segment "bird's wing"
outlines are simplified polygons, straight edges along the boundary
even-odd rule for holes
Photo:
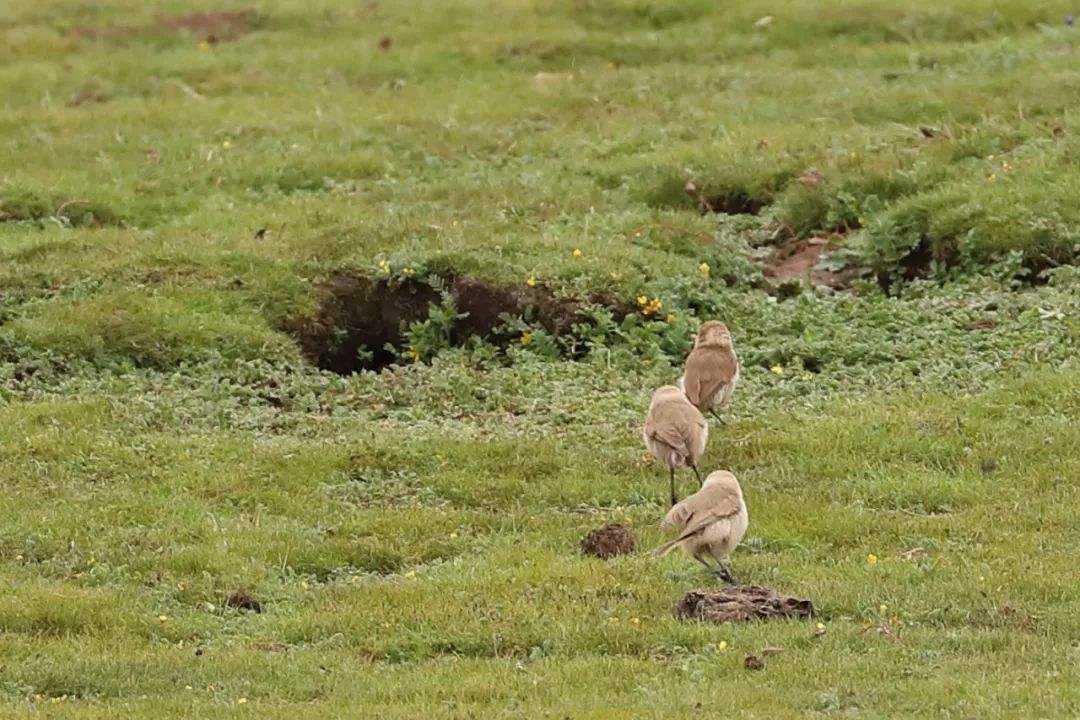
[[[733,515],[737,514],[738,510],[733,513],[722,513],[714,510],[708,513],[703,517],[699,518],[695,516],[691,525],[688,527],[675,539],[665,543],[653,551],[654,556],[661,557],[667,554],[682,542],[705,530],[710,526],[718,522],[730,519]]]
[[[665,530],[684,530],[683,535],[688,537],[718,520],[730,517],[737,514],[742,506],[739,495],[733,487],[722,485],[709,485],[673,506],[662,522],[661,528]]]
[[[646,424],[645,431],[648,436],[667,445],[684,457],[690,457],[688,436],[678,415],[669,408],[658,408],[655,417],[649,419]]]
[[[691,403],[699,408],[712,400],[722,388],[731,382],[736,372],[737,364],[733,354],[713,348],[698,348],[688,356],[685,372],[685,392]]]

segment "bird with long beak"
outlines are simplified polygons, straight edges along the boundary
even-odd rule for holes
[[[715,577],[732,584],[736,582],[730,570],[729,559],[732,552],[742,539],[749,525],[749,516],[739,483],[733,474],[727,471],[715,471],[706,478],[700,490],[672,507],[661,524],[663,531],[679,531],[678,537],[653,551],[655,556],[663,557],[679,546],[687,556],[703,564]],[[707,558],[715,560],[717,564],[714,569]]]
[[[702,413],[709,412],[719,421],[724,422],[715,408],[728,405],[739,378],[739,363],[733,347],[732,337],[726,325],[717,321],[707,321],[701,325],[696,335],[694,347],[687,359],[683,375],[677,382],[690,402]]]
[[[678,502],[675,491],[675,470],[682,467],[691,467],[700,484],[701,480],[697,466],[704,452],[708,435],[708,425],[703,415],[688,400],[680,389],[671,385],[658,388],[653,394],[643,432],[643,439],[649,452],[668,467],[670,475],[671,505]]]

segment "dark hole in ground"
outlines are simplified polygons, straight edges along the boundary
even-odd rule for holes
[[[773,619],[805,619],[813,616],[814,608],[810,600],[779,595],[775,590],[760,586],[745,585],[727,587],[719,589],[698,589],[689,591],[674,609],[675,617],[681,620],[693,620],[717,623],[733,621],[747,621]]]
[[[950,243],[932,243],[930,239],[924,236],[907,254],[902,257],[894,269],[880,269],[876,274],[876,280],[884,292],[889,293],[898,278],[908,281],[928,278],[931,274],[931,267],[934,262],[946,267],[954,266],[961,262],[962,255],[957,247]],[[1041,253],[1023,257],[1020,269],[1015,279],[1024,285],[1034,287],[1046,285],[1049,281],[1049,275],[1046,271],[1064,265],[1076,264],[1080,257],[1076,251],[1063,250],[1049,254]],[[968,330],[993,328],[994,320],[977,321],[977,324]]]
[[[696,203],[700,213],[705,214],[710,212],[734,215],[758,215],[769,203],[768,199],[754,196],[742,189],[733,189],[718,193],[714,193],[707,190],[699,189],[693,181],[689,181],[684,185],[684,190]]]
[[[441,302],[441,294],[427,282],[416,280],[391,283],[365,276],[342,273],[331,277],[321,288],[320,306],[314,317],[290,320],[284,328],[296,336],[304,354],[320,368],[343,374],[364,370],[378,370],[396,361],[396,353],[386,346],[401,350],[404,342],[403,330],[409,323],[427,319],[429,306]],[[546,287],[506,287],[467,277],[450,277],[443,283],[454,301],[457,312],[465,316],[455,320],[451,329],[451,343],[461,345],[476,336],[504,345],[512,338],[498,336],[495,331],[502,323],[502,315],[529,315],[548,332],[557,336],[569,333],[573,324],[585,321],[581,314],[583,301],[557,297]],[[587,301],[610,308],[618,322],[631,312],[631,307],[609,294],[594,294]]]
[[[733,192],[726,194],[716,195],[707,199],[706,206],[709,211],[716,213],[757,215],[768,204],[764,201],[750,196],[741,192]]]
[[[633,531],[624,525],[616,523],[611,523],[589,532],[581,542],[581,549],[584,554],[603,559],[607,559],[621,555],[632,553],[636,547],[636,541]]]

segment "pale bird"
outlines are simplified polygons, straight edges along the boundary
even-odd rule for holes
[[[682,467],[691,467],[700,484],[701,478],[696,467],[704,452],[708,435],[708,425],[703,415],[692,405],[680,389],[671,385],[658,388],[653,394],[643,432],[644,442],[649,452],[668,467],[670,474],[671,505],[678,501],[675,492],[675,469]]]
[[[731,334],[725,324],[717,321],[707,321],[701,325],[696,335],[694,347],[687,359],[683,375],[677,382],[690,402],[703,413],[710,412],[718,421],[723,422],[715,408],[728,404],[739,378],[739,362],[734,350]]]
[[[749,524],[748,512],[739,483],[733,474],[727,471],[715,471],[708,475],[699,491],[672,507],[660,525],[664,531],[679,531],[678,537],[655,550],[654,555],[658,557],[665,556],[678,546],[688,555],[704,565],[717,577],[731,584],[736,583],[729,566],[729,556],[744,536]],[[710,557],[718,563],[714,569],[709,561]]]

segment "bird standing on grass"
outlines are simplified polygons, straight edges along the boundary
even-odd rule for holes
[[[708,476],[699,491],[672,507],[662,522],[661,528],[666,531],[679,530],[679,537],[654,550],[654,556],[663,557],[679,546],[688,555],[704,565],[718,578],[730,584],[736,584],[728,563],[729,556],[742,539],[748,527],[749,517],[739,483],[733,474],[727,471],[715,471]],[[710,556],[718,563],[716,569],[707,561]]]
[[[710,412],[719,422],[724,423],[715,408],[726,405],[729,401],[739,378],[739,363],[733,347],[732,338],[725,324],[717,321],[709,321],[702,324],[696,336],[694,348],[688,356],[683,375],[679,381],[679,386],[685,393],[690,403],[703,413]]]
[[[643,433],[645,445],[652,455],[668,466],[670,474],[671,505],[678,502],[675,492],[675,470],[680,467],[691,467],[700,484],[701,478],[696,467],[705,449],[708,433],[708,425],[704,417],[688,400],[680,389],[670,385],[659,388],[653,393]]]

